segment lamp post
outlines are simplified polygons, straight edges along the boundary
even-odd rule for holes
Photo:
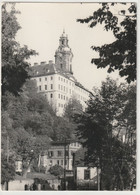
[[[64,146],[64,190],[66,190],[66,147],[70,142],[70,140],[66,140],[66,139],[65,137]],[[69,154],[68,155],[68,161],[69,159]],[[67,152],[69,153],[69,151]],[[68,147],[68,149],[69,149],[69,148]]]

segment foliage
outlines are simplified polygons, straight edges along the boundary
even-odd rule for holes
[[[9,142],[8,144],[9,152],[16,160],[16,156],[22,157],[24,170],[26,170],[28,166],[29,161],[35,166],[34,164],[40,154],[49,148],[50,142],[51,140],[58,141],[71,138],[73,134],[73,124],[68,122],[68,119],[56,116],[56,115],[52,108],[49,104],[45,97],[37,92],[36,84],[32,80],[28,80],[22,88],[22,92],[19,93],[19,96],[14,96],[11,92],[6,92],[2,97],[2,148],[3,152],[7,152],[7,135],[9,138]]]
[[[104,44],[104,45],[100,47],[92,46],[93,50],[99,53],[99,58],[95,59],[91,59],[93,60],[91,62],[95,64],[98,68],[103,68],[108,67],[108,71],[109,73],[115,71],[113,70],[118,70],[121,77],[125,76],[128,83],[135,80],[136,78],[136,4],[134,3],[123,3],[123,5],[120,3],[102,3],[102,6],[97,11],[93,12],[93,15],[85,19],[78,19],[78,22],[85,23],[89,23],[89,27],[92,28],[97,26],[98,24],[103,25],[104,29],[107,31],[111,30],[114,34],[115,40],[113,43],[109,44]],[[114,12],[115,9],[118,10],[116,14]],[[124,7],[121,9],[122,5]]]
[[[9,158],[9,160],[8,162],[6,156],[2,153],[1,157],[1,161],[3,162],[1,165],[1,176],[2,174],[1,180],[1,184],[4,184],[5,182],[9,182],[9,180],[13,180],[14,178],[15,173],[15,169],[14,162],[12,157]]]
[[[79,113],[80,111],[80,114],[83,110],[82,106],[80,102],[80,101],[73,97],[73,98],[70,99],[65,108],[64,113],[64,117],[68,118],[69,120],[70,121],[71,121],[73,117],[75,114],[75,113]]]
[[[78,167],[82,166],[85,166],[85,158],[86,148],[82,148],[84,147],[81,148],[75,152],[75,166],[80,166]]]
[[[64,169],[60,166],[59,165],[55,165],[51,167],[50,166],[49,172],[54,175],[56,176],[60,176],[64,173]]]
[[[19,43],[15,40],[16,35],[19,29],[21,28],[17,20],[16,15],[20,13],[15,10],[14,4],[11,4],[4,3],[2,6],[2,94],[4,94],[8,91],[16,95],[21,91],[21,88],[25,82],[27,78],[29,78],[28,72],[29,68],[29,64],[27,60],[30,56],[38,54],[33,50],[29,50],[27,46],[22,47],[21,48]],[[11,5],[11,8],[9,12],[8,10],[8,4],[9,6]]]
[[[117,85],[116,81],[107,78],[107,80],[102,83],[101,89],[94,89],[93,95],[88,102],[88,106],[85,112],[75,117],[75,121],[78,123],[77,132],[78,137],[83,139],[83,145],[87,150],[85,157],[86,164],[94,166],[100,166],[102,173],[102,189],[106,189],[110,190],[114,189],[117,183],[117,189],[123,189],[129,187],[131,179],[130,169],[135,169],[135,149],[133,149],[134,156],[132,154],[132,145],[135,142],[131,142],[125,139],[125,142],[122,142],[122,135],[128,137],[131,135],[131,131],[128,127],[128,123],[130,123],[135,135],[135,127],[136,119],[134,114],[133,122],[128,121],[129,116],[130,118],[131,113],[135,113],[136,109],[135,104],[135,95],[130,93],[130,91],[134,91],[135,87],[133,84],[131,87],[123,84]],[[131,112],[126,114],[126,110],[131,104]]]
[[[36,172],[45,173],[46,172],[46,168],[43,166],[38,164],[38,159],[34,159],[33,165],[31,166],[31,170],[32,172]]]
[[[66,139],[70,139],[74,137],[74,135],[75,125],[73,123],[69,122],[69,120],[65,118],[59,117],[57,117],[54,122],[53,127],[54,132],[53,133],[52,139],[55,141],[62,141]]]

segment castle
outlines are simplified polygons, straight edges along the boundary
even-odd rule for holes
[[[71,98],[75,98],[80,101],[80,102],[83,107],[84,110],[86,106],[86,102],[89,98],[89,96],[90,92],[79,83],[73,75],[72,66],[73,53],[72,52],[70,46],[69,48],[68,40],[68,36],[63,32],[59,40],[59,46],[55,53],[55,63],[51,60],[50,59],[49,63],[43,62],[39,63],[41,64],[36,63],[30,68],[32,69],[31,74],[31,79],[35,80],[37,84],[38,92],[43,94],[45,96],[56,111],[57,115],[62,116],[64,109],[68,102]]]

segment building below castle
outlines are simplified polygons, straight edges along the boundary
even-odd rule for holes
[[[75,141],[73,142],[68,143],[64,142],[60,141],[62,142],[54,142],[52,143],[50,148],[46,151],[46,154],[42,155],[40,159],[40,164],[46,168],[46,170],[49,170],[51,166],[58,165],[66,169],[67,170],[73,170],[73,154],[81,148],[81,144]]]
[[[83,107],[84,110],[86,106],[86,102],[89,98],[89,96],[90,92],[79,83],[73,75],[72,68],[72,62],[73,54],[68,44],[68,38],[64,31],[59,40],[59,46],[55,53],[55,62],[54,64],[51,60],[47,63],[48,62],[41,62],[40,64],[36,63],[31,68],[31,79],[35,80],[37,84],[38,90],[38,92],[43,94],[48,100],[55,110],[57,114],[57,115],[61,116],[63,114],[65,106],[66,106],[68,102],[71,98],[75,98],[80,101],[80,102]]]

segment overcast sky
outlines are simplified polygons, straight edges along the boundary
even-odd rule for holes
[[[55,52],[59,44],[59,40],[64,28],[69,40],[69,45],[74,55],[72,64],[74,75],[78,81],[82,83],[85,87],[91,90],[93,86],[100,86],[102,81],[109,75],[113,78],[120,78],[117,72],[108,75],[106,69],[97,69],[95,65],[91,64],[91,59],[98,56],[91,48],[92,45],[99,46],[104,44],[114,42],[114,37],[112,32],[106,32],[103,27],[99,25],[94,28],[89,28],[87,24],[82,24],[75,21],[79,18],[84,18],[89,16],[99,7],[99,3],[36,3],[17,3],[16,8],[22,13],[17,16],[22,29],[18,31],[17,36],[17,40],[23,45],[28,45],[29,49],[33,49],[37,51],[39,55],[35,57],[31,57],[30,62],[33,66],[33,62],[37,62],[53,60],[54,62],[54,56]],[[121,78],[121,82],[125,80]]]

